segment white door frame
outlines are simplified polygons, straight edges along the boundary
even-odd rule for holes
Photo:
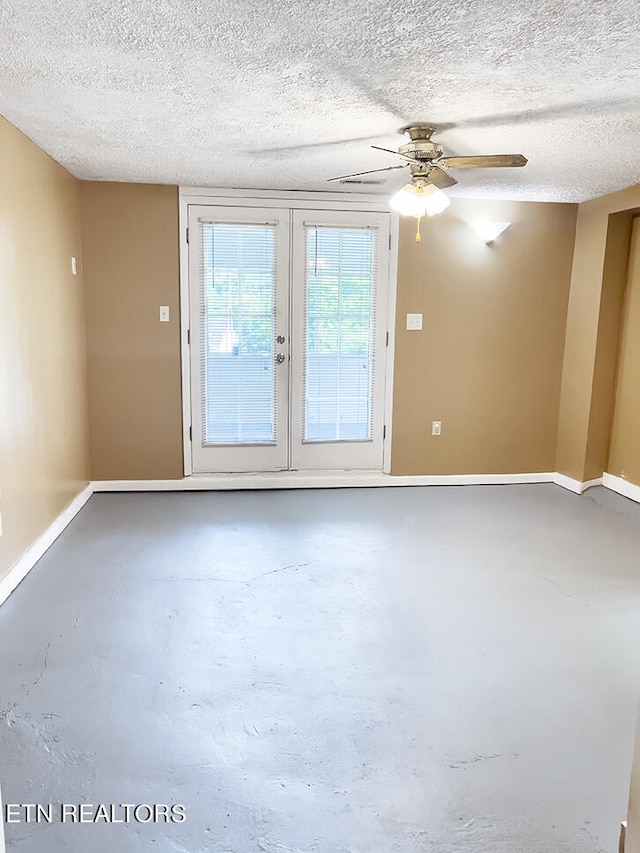
[[[189,336],[190,301],[188,244],[187,235],[189,205],[210,205],[236,207],[279,207],[295,209],[356,211],[389,213],[388,198],[368,194],[224,189],[189,187],[179,187],[179,226],[181,357],[183,420],[183,463],[185,476],[192,476],[191,439],[191,366]],[[384,405],[385,436],[383,442],[383,472],[389,474],[391,469],[391,453],[395,328],[397,278],[398,215],[391,212],[390,225],[391,243],[389,252],[387,326],[388,341],[385,360]]]

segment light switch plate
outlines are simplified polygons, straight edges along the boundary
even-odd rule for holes
[[[170,310],[169,306],[159,306],[159,316],[160,322],[170,322]]]
[[[406,330],[422,330],[422,326],[423,316],[421,313],[408,313],[406,316]]]

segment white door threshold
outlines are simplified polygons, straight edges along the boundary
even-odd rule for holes
[[[554,481],[554,474],[549,472],[516,474],[499,474],[396,476],[377,471],[353,470],[321,470],[315,471],[295,471],[201,474],[173,480],[122,480],[94,481],[92,485],[95,492],[120,491],[175,491],[277,489],[373,487],[447,485],[499,485],[525,483],[545,483]]]

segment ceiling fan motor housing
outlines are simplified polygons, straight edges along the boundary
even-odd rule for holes
[[[443,150],[441,146],[435,143],[428,141],[412,141],[399,147],[399,152],[417,159],[428,160],[433,160],[442,156]]]
[[[431,136],[436,132],[436,128],[425,124],[416,124],[412,125],[408,125],[400,129],[400,133],[405,133],[409,136],[411,141],[399,147],[399,152],[417,159],[430,161],[438,158],[442,156],[443,150],[441,146],[431,141]]]

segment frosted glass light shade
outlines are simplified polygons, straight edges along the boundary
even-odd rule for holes
[[[510,226],[511,222],[501,221],[478,220],[470,223],[482,239],[488,244],[492,242]]]
[[[420,190],[410,182],[397,192],[390,200],[390,207],[402,215],[418,217],[424,216],[426,212],[426,208],[425,197],[421,187]]]
[[[425,189],[428,193],[426,200],[426,212],[428,216],[432,216],[442,212],[450,205],[450,200],[446,194],[436,187],[432,185],[428,185]]]
[[[409,182],[390,199],[390,206],[402,215],[413,216],[417,218],[426,215],[431,216],[441,212],[449,206],[450,200],[443,192],[433,185],[417,186]]]

